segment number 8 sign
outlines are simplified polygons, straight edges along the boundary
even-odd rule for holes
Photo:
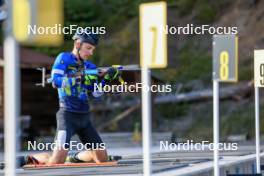
[[[238,77],[237,70],[238,63],[237,54],[237,37],[234,35],[214,35],[213,38],[213,79],[218,81],[225,82],[236,82]]]
[[[255,83],[255,87],[264,87],[264,50],[254,50],[254,75]]]

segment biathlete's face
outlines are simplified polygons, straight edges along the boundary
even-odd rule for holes
[[[76,48],[80,48],[79,53],[80,57],[85,60],[86,60],[91,56],[92,56],[95,49],[95,46],[92,45],[88,43],[82,43],[82,44],[81,46],[80,42],[77,41],[76,44]]]

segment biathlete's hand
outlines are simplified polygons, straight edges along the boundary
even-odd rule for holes
[[[76,83],[81,83],[83,79],[81,75],[75,77]]]
[[[85,75],[84,78],[84,85],[88,86],[92,85],[98,81],[98,77],[95,75]]]
[[[102,78],[106,75],[107,71],[107,69],[99,69],[98,71],[98,75],[101,79]]]
[[[104,79],[108,81],[112,81],[119,78],[120,74],[119,70],[117,68],[111,67],[106,71],[106,75],[105,73]]]

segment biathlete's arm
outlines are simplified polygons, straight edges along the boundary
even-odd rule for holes
[[[74,86],[76,82],[76,78],[72,77],[68,78],[70,77],[65,76],[65,73],[67,68],[67,64],[63,59],[63,53],[61,53],[56,59],[52,68],[51,75],[53,86],[54,84],[56,88],[61,88],[70,87]]]

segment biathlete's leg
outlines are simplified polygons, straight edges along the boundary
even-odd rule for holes
[[[25,156],[28,157],[32,160],[36,159],[39,164],[44,164],[48,163],[49,160],[51,155],[49,154],[51,153],[48,153],[44,152],[46,153],[41,153]],[[28,164],[30,164],[30,161],[28,161]]]
[[[83,125],[83,127],[76,131],[82,143],[85,147],[85,151],[78,152],[74,154],[69,155],[69,161],[72,162],[94,162],[99,163],[108,161],[108,157],[105,144],[102,141],[102,140],[96,130],[93,126],[90,120],[89,115],[90,114],[86,114],[82,121]]]
[[[17,162],[18,162],[20,167],[21,167],[28,164],[35,165],[42,164],[46,164],[48,161],[50,157],[50,154],[48,153],[40,153],[32,155],[18,156],[17,158]]]
[[[97,163],[106,162],[108,161],[107,153],[106,150],[85,150],[87,151],[83,151],[74,153],[68,155],[68,159],[66,159],[70,162],[76,163],[81,162],[93,162]]]
[[[72,136],[75,133],[74,122],[73,120],[76,118],[72,118],[73,114],[70,113],[62,110],[59,110],[56,115],[57,121],[57,132],[55,141],[56,145],[56,148],[54,149],[52,154],[49,159],[48,164],[57,164],[64,163],[66,159],[68,153],[69,143],[70,145],[70,140]]]
[[[47,164],[60,164],[65,162],[68,152],[68,150],[62,149],[55,149],[52,154],[49,158],[49,161],[48,159]]]

